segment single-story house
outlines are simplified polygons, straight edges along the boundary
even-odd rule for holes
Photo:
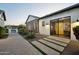
[[[74,40],[76,40],[76,38],[73,32],[73,27],[77,26],[78,24],[79,26],[79,3],[76,4],[71,6],[70,6],[61,10],[59,10],[55,12],[44,16],[39,18],[40,17],[32,16],[34,15],[29,15],[26,21],[26,25],[28,29],[28,30],[33,31],[35,31],[43,35],[48,35],[61,37],[68,38]]]
[[[9,34],[14,33],[18,33],[18,26],[12,25],[8,25],[4,26],[8,29],[8,32]]]
[[[38,33],[39,31],[39,20],[38,19],[39,17],[33,15],[29,15],[27,19],[25,24],[26,24],[28,30],[34,32]]]
[[[50,14],[44,16],[39,18],[39,33],[45,35],[50,35],[55,36],[68,38],[76,40],[74,39],[76,39],[74,34],[73,33],[73,27],[77,26],[78,25],[79,25],[78,19],[79,21],[79,3],[74,5],[73,5],[63,9]]]
[[[3,27],[4,27],[4,21],[6,21],[6,19],[5,12],[2,10],[0,10],[0,26]]]

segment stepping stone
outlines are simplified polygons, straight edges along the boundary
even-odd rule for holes
[[[31,55],[44,55],[34,47],[29,43],[28,46],[28,53]],[[27,48],[27,47],[26,46],[26,48]]]
[[[43,40],[38,40],[41,42],[57,50],[62,52],[64,49],[64,47],[57,45],[53,43],[51,43],[47,41]]]
[[[44,52],[49,55],[59,55],[60,53],[44,45],[36,41],[33,41],[32,44],[33,44]]]
[[[65,46],[67,46],[67,44],[62,42],[56,41],[52,39],[44,38],[44,40],[49,40],[47,41],[53,42],[60,45]]]
[[[62,38],[53,36],[49,36],[48,38],[56,40],[67,43],[71,42],[70,41],[70,39]]]

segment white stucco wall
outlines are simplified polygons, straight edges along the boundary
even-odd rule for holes
[[[4,19],[1,13],[0,16],[0,26],[3,27],[4,27]]]
[[[18,33],[18,29],[17,28],[15,29],[8,29],[10,35],[12,33],[11,30],[16,30],[16,33]]]
[[[46,24],[48,22],[50,24],[50,20],[46,19],[42,19],[44,20],[39,20],[39,33],[42,34],[46,35],[50,35],[50,25],[47,25],[48,26],[44,25],[46,26],[42,26],[42,21],[45,21]]]
[[[4,20],[0,19],[0,26],[3,27],[4,27]]]
[[[51,20],[63,17],[70,16],[71,16],[71,24],[72,22],[71,27],[71,39],[75,39],[74,40],[76,39],[73,33],[73,30],[72,29],[74,25],[72,24],[75,23],[78,18],[79,20],[79,8],[74,8],[76,9],[72,9],[72,10],[61,13],[60,13],[56,15],[55,15],[45,18],[39,20],[39,33],[41,34],[50,35],[50,19]],[[49,24],[48,26],[42,27],[42,21],[48,22]]]
[[[10,26],[7,26],[8,32],[10,34],[14,33],[13,32],[10,30],[15,30],[16,32],[15,33],[18,33],[18,28],[16,28],[18,27],[14,28]]]

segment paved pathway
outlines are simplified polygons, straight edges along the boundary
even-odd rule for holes
[[[67,50],[66,48],[71,40],[63,38],[62,38],[51,36],[39,39],[41,38],[38,38],[38,40],[29,41],[29,42],[23,38],[23,37],[18,34],[10,34],[8,38],[6,39],[4,39],[0,40],[0,54],[3,55],[9,55],[7,54],[12,55],[43,55],[41,54],[48,55],[58,55],[64,53],[62,54],[66,54],[66,52],[67,52],[71,50],[68,50],[72,48],[69,48]],[[65,49],[67,51],[65,52]]]
[[[24,39],[18,34],[10,34],[8,38],[6,39],[1,39],[0,42],[0,54],[3,55],[9,55],[7,54],[12,55],[37,55],[41,54],[38,50],[33,47],[29,42]]]

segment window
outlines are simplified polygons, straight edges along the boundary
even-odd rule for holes
[[[42,26],[45,26],[45,21],[42,21]]]

